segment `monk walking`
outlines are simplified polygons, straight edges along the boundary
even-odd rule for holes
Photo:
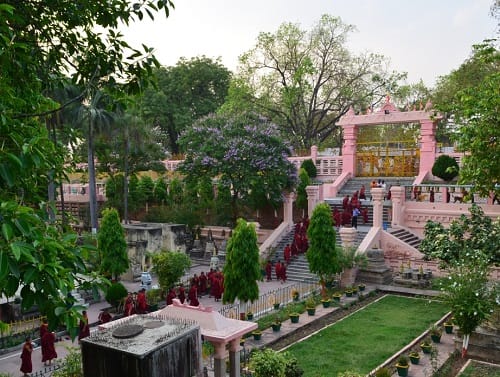
[[[42,361],[45,365],[51,365],[51,360],[57,358],[57,354],[55,349],[55,345],[56,337],[54,332],[47,331],[41,339],[41,343]]]
[[[20,371],[24,373],[24,377],[28,376],[28,374],[32,372],[32,362],[31,355],[32,357],[33,346],[31,342],[31,338],[27,337],[22,349],[22,352],[20,357],[21,359],[21,366]]]

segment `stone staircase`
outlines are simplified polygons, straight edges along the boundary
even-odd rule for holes
[[[361,215],[358,219],[358,225],[363,225],[372,226],[373,222],[373,206],[371,201],[367,200],[362,201],[361,209],[367,208],[368,212],[368,220],[365,224],[363,221],[363,217]],[[341,199],[325,199],[325,202],[330,206],[332,213],[336,208],[339,212],[343,212],[342,201]],[[392,210],[392,206],[390,202],[386,202],[383,207],[383,222],[390,222],[389,217],[390,219],[390,213]]]
[[[365,187],[367,199],[371,198],[370,197],[370,185],[372,181],[380,179],[385,181],[387,190],[388,190],[391,185],[395,186],[406,185],[412,185],[415,177],[376,177],[378,178],[370,177],[355,177],[347,181],[338,193],[336,197],[343,197],[346,195],[352,196],[356,190],[358,192],[363,184]]]
[[[409,231],[405,229],[391,229],[389,233],[404,242],[417,249],[418,250],[422,240],[421,238]]]

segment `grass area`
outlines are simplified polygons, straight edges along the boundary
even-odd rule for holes
[[[460,376],[461,377],[500,377],[500,367],[498,366],[487,364],[472,361],[466,368]]]
[[[286,350],[299,360],[299,366],[305,370],[304,377],[319,377],[336,376],[338,372],[350,370],[366,374],[413,340],[447,312],[448,308],[442,302],[396,296],[387,296],[370,305],[302,342],[298,343]]]

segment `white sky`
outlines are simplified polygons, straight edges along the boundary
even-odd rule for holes
[[[174,66],[181,57],[189,58],[203,55],[215,59],[220,57],[223,64],[232,71],[236,71],[239,56],[254,46],[260,32],[275,32],[283,22],[293,22],[308,30],[319,20],[323,13],[338,16],[345,22],[356,26],[358,31],[350,35],[348,45],[352,51],[369,51],[382,54],[391,59],[391,69],[408,73],[408,82],[413,83],[422,78],[427,86],[433,86],[437,78],[457,68],[469,56],[472,44],[478,43],[487,38],[495,38],[497,21],[489,15],[489,9],[494,0],[299,0],[173,0],[175,8],[167,19],[157,15],[155,23],[145,19],[124,31],[127,41],[136,47],[142,43],[155,48],[155,54],[163,66]]]

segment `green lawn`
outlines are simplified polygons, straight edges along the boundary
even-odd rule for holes
[[[500,367],[498,366],[485,364],[477,362],[472,361],[466,368],[460,377],[500,377]]]
[[[448,309],[443,303],[422,299],[394,296],[385,296],[380,300],[370,305],[302,342],[298,343],[286,350],[298,359],[300,366],[305,370],[304,377],[327,377],[336,376],[338,372],[350,370],[366,374],[380,364],[423,332],[433,323],[447,313]]]

